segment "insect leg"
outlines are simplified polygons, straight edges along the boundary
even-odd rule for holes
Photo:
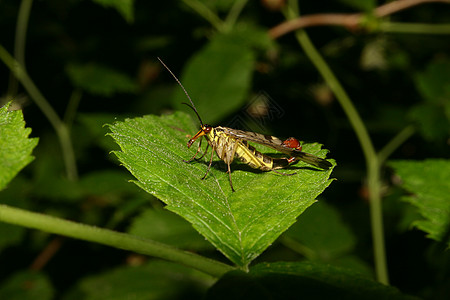
[[[211,155],[209,164],[206,172],[204,176],[201,178],[202,180],[205,179],[210,170],[212,163],[213,159],[214,149],[211,151]]]
[[[232,192],[236,192],[235,191],[233,187],[231,176],[231,174],[230,163],[227,164],[228,168],[229,180]]]
[[[199,152],[201,148],[201,144],[202,140],[201,137],[199,143],[197,150],[197,151],[193,157],[191,159],[187,160],[183,160],[183,162],[188,163],[195,159],[196,156]],[[201,159],[205,154],[207,149],[206,149],[204,154],[198,159]],[[209,147],[209,144],[208,145]]]
[[[297,162],[297,159],[294,157],[287,158],[285,157],[283,158],[272,159],[273,163],[273,165],[271,169],[270,170],[278,174],[286,176],[291,176],[296,174],[298,173],[290,173],[292,174],[284,173],[280,172],[275,169],[280,169],[288,166],[292,163],[295,162],[293,163]]]
[[[203,155],[195,160],[200,160],[201,159],[205,156],[210,145],[209,146],[209,142],[206,147],[205,152],[202,154]]]

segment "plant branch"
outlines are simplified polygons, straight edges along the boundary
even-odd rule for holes
[[[320,54],[314,46],[305,31],[297,31],[296,34],[297,41],[300,43],[306,54],[318,70],[335,95],[347,116],[357,136],[363,150],[364,155],[367,161],[375,156],[375,151],[366,128],[362,120],[353,104],[345,90],[343,88],[339,81]]]
[[[413,23],[409,23],[387,22],[381,22],[379,25],[379,29],[385,32],[395,33],[410,34],[450,34],[450,24],[435,24]]]
[[[415,133],[415,128],[411,125],[405,128],[401,131],[393,138],[378,152],[378,160],[380,164],[383,164],[388,157],[401,145],[409,138]]]
[[[332,14],[318,14],[302,16],[303,17],[288,20],[276,26],[269,30],[269,35],[272,39],[276,39],[290,32],[303,28],[315,26],[339,26],[347,28],[352,31],[360,29],[366,15],[362,13],[340,14],[330,13]],[[375,17],[381,18],[408,8],[421,4],[435,2],[450,4],[450,0],[398,0],[380,6],[375,9],[373,13]],[[437,29],[442,31],[447,30],[447,26],[442,29]],[[382,28],[389,28],[385,23]],[[428,26],[432,26],[432,24],[425,24]],[[427,28],[432,29],[436,30],[436,28]],[[444,27],[448,25],[440,25]]]
[[[27,30],[30,13],[33,2],[33,0],[22,0],[19,10],[17,24],[16,29],[15,42],[14,55],[16,59],[20,65],[25,66],[25,47]]]
[[[339,81],[318,51],[312,43],[307,34],[304,30],[297,30],[295,33],[297,40],[311,61],[315,66],[333,92],[348,118],[351,125],[357,136],[365,157],[367,169],[367,175],[369,188],[372,235],[374,247],[375,265],[377,280],[382,283],[388,284],[388,278],[387,267],[384,243],[384,235],[380,193],[379,162],[373,145],[367,130],[362,120],[349,97]],[[298,19],[298,10],[296,1],[290,1],[288,9],[285,13],[286,19]]]
[[[58,136],[61,145],[64,161],[66,168],[66,173],[69,180],[76,180],[78,176],[72,144],[67,126],[62,121],[28,75],[25,69],[6,51],[2,45],[0,45],[0,58],[21,83],[52,125]]]
[[[77,88],[75,88],[70,97],[69,102],[64,115],[64,122],[69,129],[72,127],[73,121],[75,118],[76,113],[83,93],[81,89]]]
[[[234,269],[233,267],[189,252],[178,249],[174,247],[150,240],[141,238],[127,234],[65,220],[58,218],[11,207],[6,205],[0,205],[0,221],[12,224],[40,230],[51,233],[101,244],[121,249],[152,256],[186,265],[216,277],[219,277],[225,273]]]
[[[374,10],[374,15],[378,17],[384,17],[395,13],[412,7],[415,6],[427,3],[443,3],[450,4],[450,0],[399,0],[395,1],[392,1],[378,7]]]
[[[216,28],[216,30],[221,31],[224,29],[224,22],[212,11],[202,2],[197,0],[182,0],[183,2],[191,8],[198,14],[208,21],[212,26]]]
[[[360,14],[335,14],[325,13],[323,14],[318,14],[302,16],[301,18],[291,19],[284,22],[270,29],[268,33],[272,39],[276,39],[284,35],[302,28],[317,26],[330,26],[332,25],[345,27],[354,30],[359,26],[360,20]]]
[[[379,161],[377,156],[375,156],[370,158],[370,160],[366,162],[367,166],[367,178],[369,195],[370,213],[370,217],[372,237],[374,257],[375,269],[376,277],[379,282],[388,285],[389,281],[386,257],[384,233],[383,215],[381,199],[381,190],[380,167]]]
[[[225,25],[226,30],[230,30],[236,22],[236,21],[242,10],[245,6],[247,4],[248,0],[236,0],[230,10],[225,20]]]
[[[313,250],[309,248],[297,241],[285,235],[282,235],[279,240],[284,246],[297,253],[301,255],[302,255],[310,260],[314,260],[318,258],[318,255]]]
[[[18,15],[15,35],[14,56],[22,66],[25,66],[25,47],[27,28],[31,9],[33,0],[23,0],[20,5]],[[17,79],[12,72],[10,74],[8,90],[8,95],[13,95],[17,94],[18,88],[18,83]]]

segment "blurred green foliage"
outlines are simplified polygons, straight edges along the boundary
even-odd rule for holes
[[[419,34],[377,31],[377,22],[365,30],[348,31],[341,27],[311,27],[307,32],[348,93],[368,130],[376,150],[390,144],[389,159],[396,160],[381,171],[381,190],[384,198],[385,240],[391,288],[372,282],[373,258],[364,157],[354,132],[333,93],[290,33],[274,41],[266,33],[284,20],[282,11],[290,1],[131,1],[115,0],[81,1],[2,1],[0,13],[0,45],[12,54],[25,52],[25,69],[50,105],[67,124],[71,134],[79,176],[79,181],[67,180],[59,139],[30,94],[10,74],[3,57],[0,69],[1,87],[0,153],[8,149],[0,164],[17,165],[0,170],[0,178],[9,177],[1,183],[0,203],[128,233],[186,249],[218,261],[227,260],[187,222],[164,208],[163,202],[129,182],[134,179],[110,152],[118,149],[104,125],[146,115],[165,115],[181,110],[195,118],[194,112],[179,103],[188,101],[182,90],[155,57],[160,57],[179,78],[195,103],[204,123],[250,129],[282,137],[296,136],[303,141],[324,144],[338,164],[331,176],[337,179],[303,215],[250,266],[250,273],[231,273],[217,281],[190,268],[82,241],[66,239],[0,222],[0,299],[156,299],[219,298],[224,292],[246,291],[259,299],[272,295],[305,296],[316,290],[361,298],[406,298],[405,294],[430,299],[446,299],[450,296],[449,252],[442,248],[448,241],[448,199],[448,183],[442,174],[448,174],[448,155],[450,122],[450,44],[447,36],[423,31]],[[404,10],[383,20],[376,20],[370,14],[378,1],[299,1],[301,15],[334,12],[346,13],[367,12],[370,20],[414,24],[449,24],[448,3],[430,3]],[[197,131],[190,119],[189,126],[172,126],[173,140],[164,138],[167,148],[187,152],[186,142]],[[397,144],[395,137],[410,125],[415,134]],[[2,121],[6,115],[14,117],[14,129]],[[259,192],[260,206],[265,206],[264,193]],[[23,109],[19,112],[8,111],[6,105],[12,100],[11,109]],[[214,173],[227,176],[219,164]],[[204,172],[205,165],[198,162],[195,167]],[[195,176],[185,180],[201,180]]]

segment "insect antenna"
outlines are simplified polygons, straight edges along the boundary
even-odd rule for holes
[[[182,104],[184,104],[191,108],[192,109],[193,109],[199,119],[200,123],[201,123],[201,127],[204,125],[196,109],[191,105],[185,102],[182,102]]]
[[[157,58],[162,65],[167,69],[172,76],[177,82],[183,90],[185,94],[189,100],[191,104],[191,105],[187,103],[183,102],[182,104],[186,104],[188,106],[193,109],[197,116],[200,122],[201,126],[205,125],[204,124],[195,106],[188,93],[177,77],[175,75],[166,65],[158,56]]]

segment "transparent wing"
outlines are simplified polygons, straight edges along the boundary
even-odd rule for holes
[[[296,159],[307,163],[325,170],[332,167],[331,163],[324,159],[308,153],[303,152],[297,149],[289,147],[284,144],[284,140],[278,138],[274,136],[260,134],[258,133],[234,129],[226,127],[219,127],[221,126],[215,128],[233,137],[248,141],[253,142],[269,147],[278,151],[296,158]]]

